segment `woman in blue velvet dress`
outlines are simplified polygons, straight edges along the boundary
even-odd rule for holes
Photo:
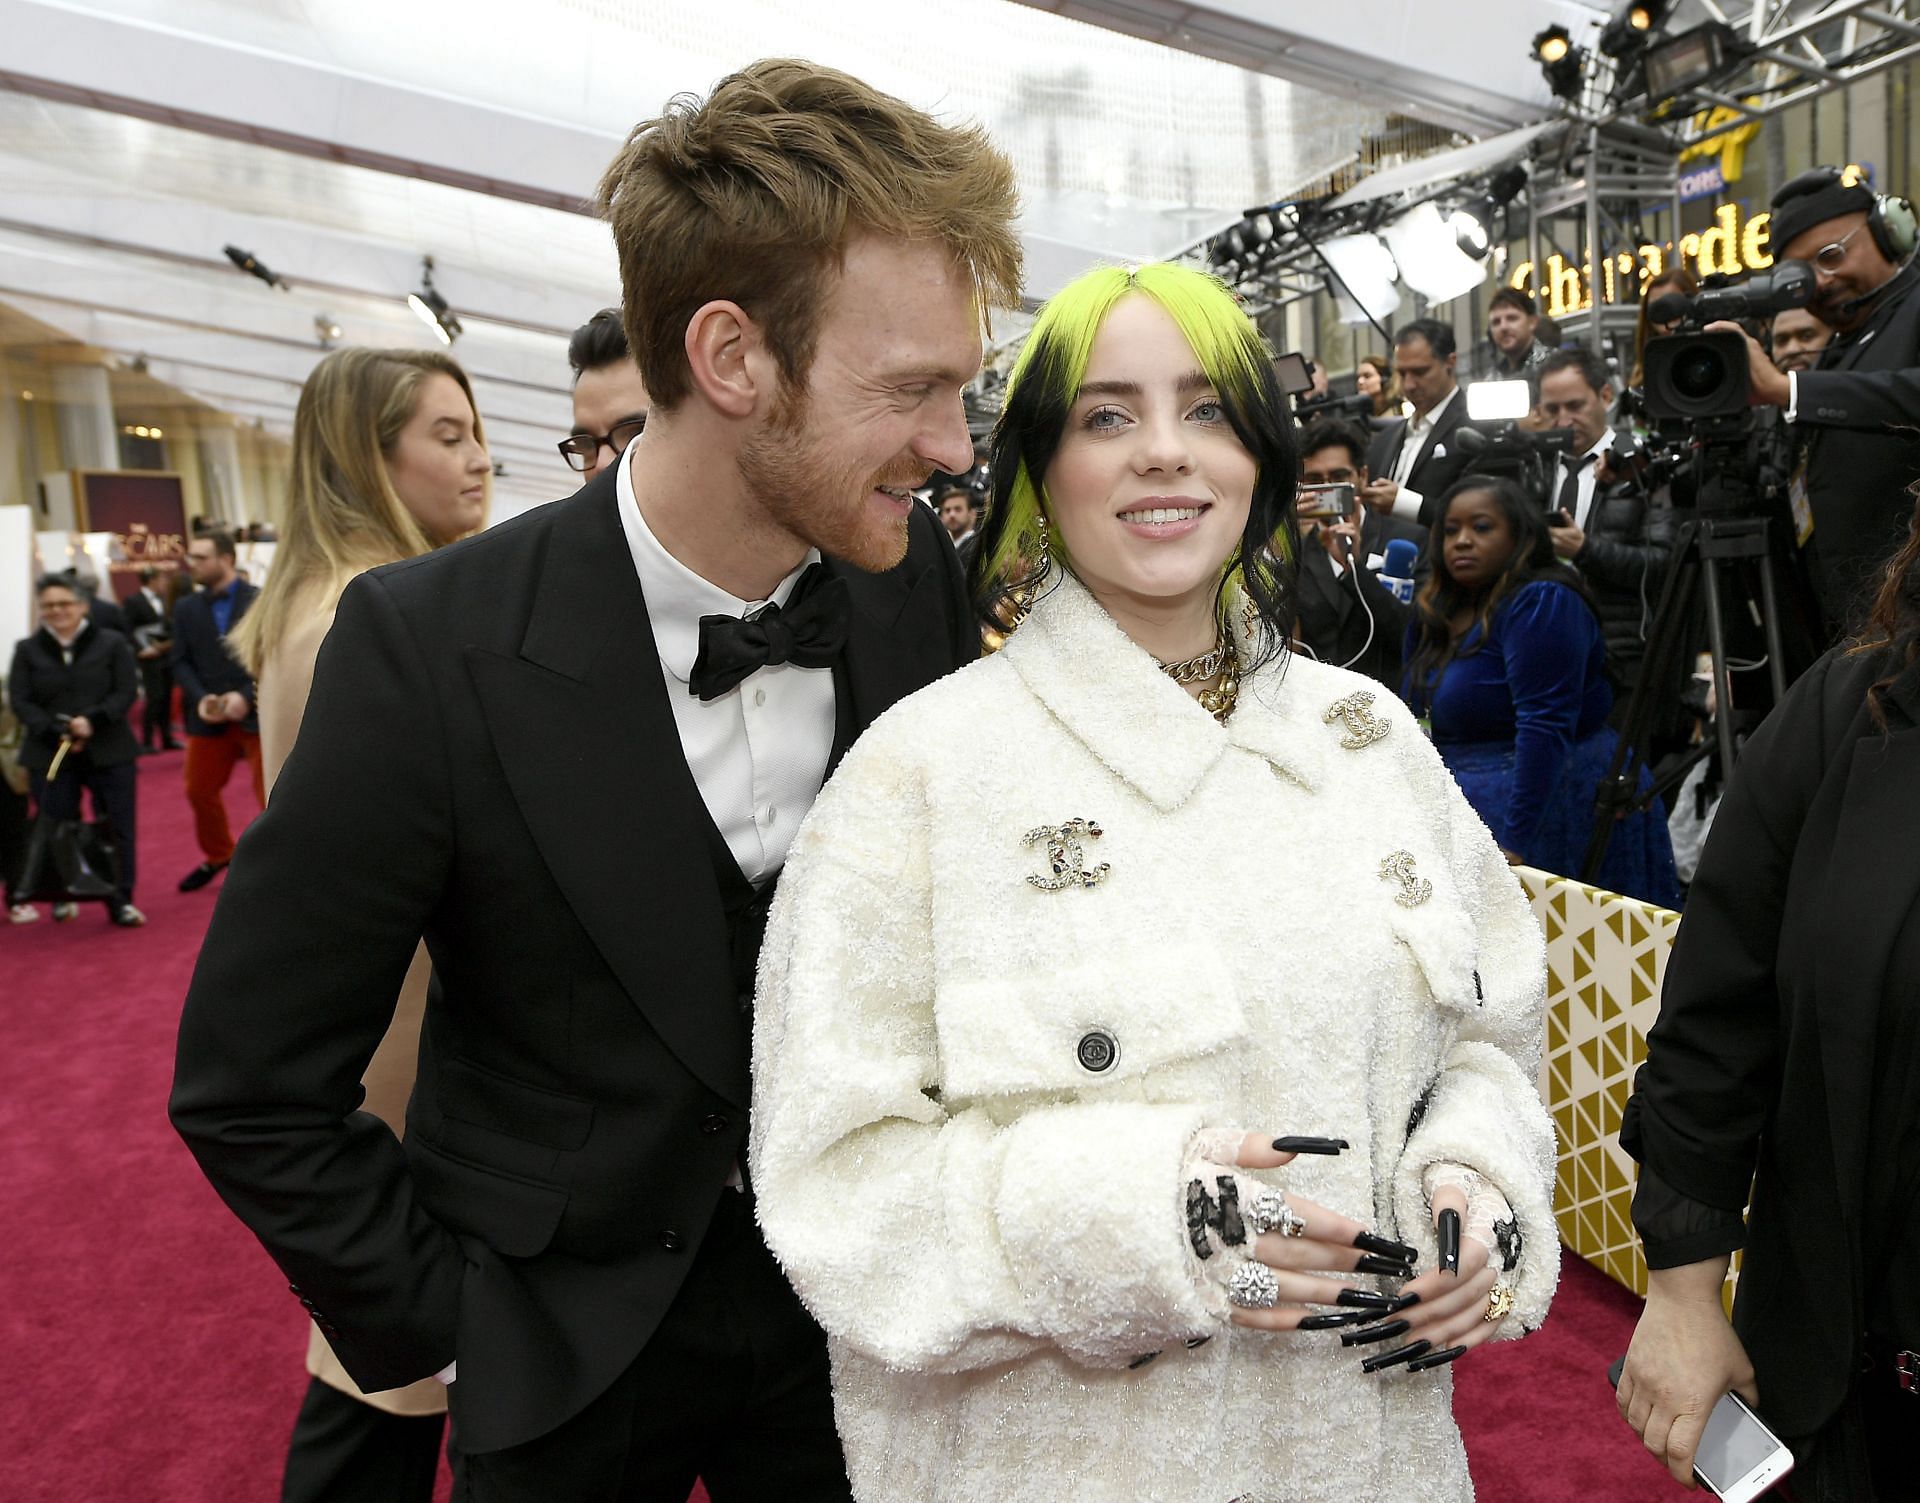
[[[1444,496],[1429,544],[1430,572],[1416,599],[1414,623],[1408,628],[1403,696],[1427,724],[1442,758],[1511,861],[1570,876],[1579,874],[1591,832],[1597,791],[1618,745],[1606,722],[1612,703],[1601,626],[1576,572],[1555,559],[1543,516],[1510,480],[1475,476],[1458,483]],[[1664,812],[1658,802],[1617,822],[1597,886],[1674,908],[1680,897]]]

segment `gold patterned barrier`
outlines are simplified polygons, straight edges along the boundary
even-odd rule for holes
[[[1658,1015],[1661,989],[1680,914],[1539,870],[1520,868],[1518,873],[1545,933],[1548,970],[1546,1042],[1539,1086],[1559,1136],[1555,1211],[1562,1241],[1582,1258],[1637,1294],[1647,1293],[1647,1268],[1629,1217],[1635,1164],[1619,1145],[1618,1134],[1633,1075],[1646,1056],[1646,1037]]]

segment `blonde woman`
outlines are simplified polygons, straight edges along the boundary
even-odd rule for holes
[[[1541,1321],[1556,1280],[1552,1130],[1535,1088],[1545,1006],[1543,941],[1519,884],[1405,707],[1363,676],[1290,656],[1295,445],[1262,340],[1225,287],[1192,269],[1162,265],[1088,272],[1044,307],[1009,383],[991,461],[996,492],[973,571],[983,607],[1011,573],[1021,619],[1000,652],[921,691],[878,720],[839,765],[793,843],[765,938],[755,1002],[750,1174],[766,1239],[830,1338],[835,1408],[856,1499],[866,1503],[1465,1500],[1473,1493],[1451,1406],[1451,1362]],[[1273,920],[1279,904],[1333,902],[1349,920],[1337,945]]]
[[[490,493],[491,464],[468,378],[456,361],[435,351],[344,349],[325,357],[309,376],[297,407],[287,515],[273,569],[260,597],[232,634],[232,646],[259,684],[260,735],[268,795],[298,736],[318,654],[346,584],[367,569],[425,553],[481,527]],[[310,1332],[307,1367],[312,1378],[290,1444],[281,1503],[343,1498],[418,1503],[431,1499],[444,1425],[445,1388],[432,1378],[370,1396],[353,1384],[316,1325]],[[390,1027],[366,1071],[364,1108],[402,1134],[430,970],[424,949],[414,955]]]

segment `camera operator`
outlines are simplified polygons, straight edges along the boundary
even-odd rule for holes
[[[1454,432],[1466,419],[1466,405],[1456,380],[1457,352],[1453,329],[1435,319],[1418,319],[1395,333],[1395,356],[1402,392],[1414,415],[1391,423],[1375,436],[1367,456],[1372,478],[1362,494],[1369,509],[1427,527],[1433,522],[1439,498],[1465,470],[1467,457],[1452,441]]]
[[[1622,712],[1638,679],[1652,611],[1658,600],[1673,542],[1673,513],[1668,505],[1656,505],[1629,466],[1610,466],[1617,436],[1608,419],[1615,395],[1608,368],[1600,356],[1585,348],[1555,351],[1540,368],[1539,409],[1549,428],[1569,431],[1569,446],[1555,466],[1549,488],[1549,530],[1556,556],[1578,568],[1596,601],[1605,637],[1609,666],[1620,689],[1615,703]]]
[[[1354,490],[1344,515],[1310,516],[1317,496],[1303,490],[1300,513],[1303,537],[1297,593],[1296,640],[1321,661],[1363,672],[1397,694],[1402,672],[1404,635],[1413,613],[1377,576],[1388,542],[1405,538],[1417,548],[1424,544],[1426,534],[1414,524],[1368,509],[1359,498],[1369,479],[1366,430],[1352,422],[1322,417],[1307,428],[1300,441],[1302,487],[1347,486]]]
[[[1881,198],[1848,171],[1822,166],[1789,181],[1774,196],[1771,239],[1779,259],[1809,263],[1817,278],[1809,309],[1835,332],[1813,370],[1778,370],[1757,341],[1748,338],[1752,404],[1777,407],[1802,431],[1800,458],[1791,488],[1795,519],[1803,545],[1810,539],[1821,602],[1832,624],[1846,623],[1863,587],[1901,542],[1911,502],[1906,488],[1920,471],[1920,443],[1913,430],[1920,399],[1920,274],[1912,259],[1915,238],[1913,209],[1905,199]],[[1708,331],[1737,328],[1721,322]]]
[[[1489,299],[1487,318],[1488,337],[1494,353],[1486,378],[1494,380],[1524,379],[1539,369],[1553,352],[1538,336],[1540,320],[1534,298],[1514,287],[1500,287]]]

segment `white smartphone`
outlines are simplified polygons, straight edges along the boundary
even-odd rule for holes
[[[1701,1483],[1725,1503],[1750,1503],[1793,1471],[1793,1455],[1744,1401],[1731,1392],[1723,1396],[1711,1413],[1696,1451],[1694,1470]],[[1617,1388],[1625,1357],[1614,1361],[1607,1374],[1609,1382]]]
[[[1703,1484],[1725,1503],[1748,1503],[1783,1479],[1794,1468],[1792,1453],[1738,1396],[1730,1392],[1721,1398],[1709,1418],[1695,1454],[1695,1471]]]

